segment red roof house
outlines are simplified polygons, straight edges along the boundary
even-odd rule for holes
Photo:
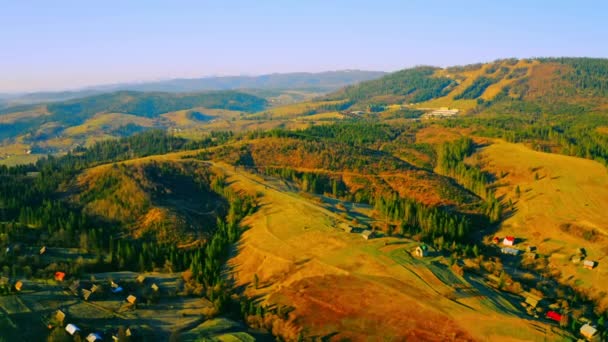
[[[506,236],[503,241],[503,245],[509,246],[513,246],[515,243],[515,237],[511,236]]]
[[[560,322],[562,318],[562,315],[554,311],[548,311],[546,316],[548,317],[546,318],[553,320],[557,322]]]
[[[55,280],[58,281],[63,281],[65,277],[65,273],[63,272],[59,272],[59,271],[55,273]]]
[[[497,236],[495,236],[492,240],[492,242],[496,244],[500,243],[500,238]]]

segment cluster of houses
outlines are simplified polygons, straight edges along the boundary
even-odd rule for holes
[[[586,250],[583,248],[578,248],[575,252],[575,254],[571,257],[571,261],[576,264],[583,262],[582,263],[583,267],[586,269],[590,269],[590,270],[594,269],[597,265],[597,262],[589,259],[587,259]]]
[[[81,336],[82,330],[76,324],[72,323],[65,323],[67,315],[61,310],[57,310],[52,316],[50,322],[55,322],[53,323],[61,326],[65,325],[65,331],[71,336]],[[103,341],[104,333],[100,332],[90,332],[84,339],[88,342],[92,342]],[[117,328],[112,331],[107,331],[106,334],[111,336],[113,341],[119,341],[119,332]],[[131,328],[124,329],[124,336],[128,337],[133,336],[133,332]],[[48,327],[50,329],[54,328],[53,324],[49,323]]]

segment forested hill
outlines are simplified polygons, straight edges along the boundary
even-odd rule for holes
[[[506,59],[484,64],[477,64],[445,68],[425,67],[417,67],[396,72],[377,79],[350,86],[327,96],[331,100],[351,100],[360,105],[381,105],[411,103],[420,107],[450,107],[467,110],[486,111],[497,111],[505,113],[566,113],[604,110],[608,108],[608,59],[584,58],[540,58],[538,59]]]

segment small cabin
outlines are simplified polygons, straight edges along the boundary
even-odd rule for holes
[[[17,291],[21,291],[23,286],[23,285],[22,281],[17,281],[14,285],[15,290]]]
[[[137,297],[136,297],[133,295],[129,295],[126,299],[126,301],[130,303],[131,304],[135,304],[137,301]]]
[[[595,261],[588,260],[584,260],[583,263],[583,267],[586,269],[593,269],[596,265]]]
[[[58,271],[57,273],[56,271],[54,277],[56,281],[63,281],[64,279],[66,274],[63,272]]]
[[[151,286],[151,289],[156,292],[160,291],[159,290],[159,288],[157,284],[153,283]]]
[[[589,323],[585,323],[580,329],[580,331],[581,335],[590,340],[594,338],[598,332],[598,330],[594,327],[589,324]]]
[[[424,245],[421,245],[417,246],[414,252],[414,255],[418,257],[424,257],[428,255],[428,246]]]
[[[93,284],[90,290],[92,294],[93,293],[98,292],[100,290],[100,286],[95,284]]]
[[[46,247],[47,246],[44,246],[40,248],[39,253],[41,255],[45,254],[47,250]]]
[[[145,282],[146,278],[144,275],[139,275],[138,277],[137,275],[136,281],[141,284],[143,284]]]
[[[76,325],[72,324],[68,324],[65,328],[66,332],[73,336],[74,335],[80,331],[80,330]]]
[[[507,246],[511,246],[515,245],[515,237],[511,236],[506,236],[503,240],[503,245]]]
[[[540,297],[529,292],[525,292],[524,296],[525,298],[525,303],[529,305],[533,308],[536,308],[540,303],[540,302],[544,299]]]
[[[373,235],[373,232],[370,230],[364,230],[361,234],[364,239],[367,240],[371,239]]]

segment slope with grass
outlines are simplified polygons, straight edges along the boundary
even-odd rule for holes
[[[518,317],[518,311],[509,301],[486,287],[479,280],[461,278],[446,268],[413,258],[410,254],[416,244],[410,240],[395,238],[380,238],[366,241],[357,233],[345,233],[340,228],[345,217],[336,214],[336,207],[326,203],[312,202],[288,190],[284,183],[270,178],[263,178],[241,171],[235,172],[231,166],[216,163],[215,168],[229,176],[228,180],[236,191],[259,193],[262,209],[245,220],[247,227],[236,254],[229,263],[236,285],[243,287],[246,294],[268,305],[286,305],[293,308],[288,321],[303,328],[304,335],[340,339],[378,338],[428,340],[490,340],[499,337],[511,341],[543,340],[545,330],[554,337],[549,328],[540,323],[543,332],[537,331],[533,323]],[[470,288],[473,294],[454,299],[454,278],[464,288]],[[509,331],[499,328],[506,324],[517,327]],[[287,331],[287,336],[295,336],[295,331]],[[433,260],[441,265],[441,257]],[[258,279],[258,285],[254,287],[254,278]],[[444,283],[441,279],[452,279]]]
[[[561,155],[533,151],[524,145],[497,141],[480,151],[481,162],[485,169],[495,174],[505,176],[497,181],[496,194],[506,203],[510,200],[514,205],[514,213],[501,224],[498,235],[514,235],[521,238],[525,244],[537,246],[540,253],[551,257],[552,267],[560,271],[562,281],[583,289],[590,289],[589,293],[601,299],[603,308],[608,304],[606,298],[600,294],[608,290],[608,265],[604,262],[608,253],[606,246],[608,239],[608,217],[605,212],[608,207],[608,171],[606,167],[595,161]],[[587,252],[588,258],[600,262],[594,270],[583,270],[581,265],[569,262],[569,256],[574,255],[577,248],[584,248]]]

